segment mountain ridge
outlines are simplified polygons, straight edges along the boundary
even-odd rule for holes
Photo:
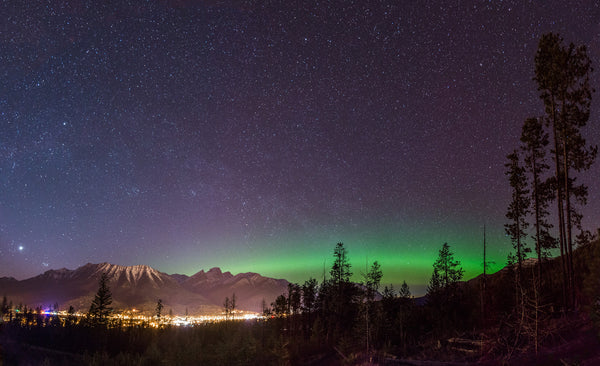
[[[224,272],[218,267],[213,267],[207,271],[201,270],[191,276],[180,274],[171,275],[157,270],[147,265],[124,266],[103,262],[101,263],[87,263],[73,270],[65,268],[51,269],[39,275],[23,280],[17,280],[11,277],[0,278],[0,295],[5,295],[16,303],[22,303],[31,306],[47,306],[58,303],[60,309],[67,308],[72,305],[77,311],[87,311],[97,289],[100,276],[104,273],[108,275],[109,283],[113,296],[113,308],[121,310],[135,308],[143,312],[152,313],[159,298],[163,301],[165,312],[171,310],[177,314],[214,314],[222,311],[222,303],[226,296],[230,297],[235,293],[239,310],[244,310],[258,312],[262,311],[262,300],[269,304],[280,294],[287,290],[288,280],[265,277],[255,272],[248,272],[235,275],[228,271]]]

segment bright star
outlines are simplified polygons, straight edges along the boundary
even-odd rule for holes
[[[23,246],[19,246],[18,249],[19,251],[23,251],[24,249],[24,247]]]

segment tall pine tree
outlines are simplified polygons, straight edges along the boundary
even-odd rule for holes
[[[108,281],[109,281],[107,273],[103,273],[100,278],[99,283],[99,287],[94,299],[91,304],[89,311],[89,315],[91,319],[93,324],[98,325],[106,325],[109,317],[113,310],[111,306],[112,302],[112,294],[108,285]]]
[[[346,335],[350,333],[359,315],[358,300],[359,302],[359,292],[354,283],[350,282],[352,274],[348,255],[343,243],[337,243],[334,252],[334,261],[330,271],[331,278],[322,286],[319,295],[322,299],[326,308],[325,318],[328,325],[328,334],[337,337]]]
[[[571,199],[573,195],[580,203],[584,203],[587,190],[575,184],[574,173],[589,169],[597,154],[597,146],[588,146],[581,132],[581,128],[585,127],[589,119],[592,89],[589,82],[589,76],[592,70],[586,47],[570,44],[564,47],[562,38],[556,34],[549,33],[542,36],[535,59],[535,80],[545,107],[547,124],[551,127],[554,142],[553,150],[555,166],[556,195],[559,220],[559,235],[565,287],[565,292],[569,292],[569,299],[572,305],[575,300],[573,261],[573,240],[572,229],[576,223]]]
[[[460,320],[459,312],[461,303],[465,300],[460,295],[459,281],[463,278],[464,270],[460,265],[460,261],[455,260],[448,243],[444,243],[442,247],[439,251],[438,257],[433,265],[433,271],[427,291],[427,304],[430,308],[433,322],[437,325],[437,330],[443,333],[449,329],[453,329]]]
[[[507,156],[509,162],[504,165],[508,170],[504,173],[508,176],[512,192],[511,200],[505,217],[510,221],[505,226],[505,232],[510,237],[515,253],[518,268],[519,282],[522,277],[522,263],[530,249],[526,245],[525,240],[528,223],[525,218],[529,212],[530,202],[527,178],[525,173],[525,169],[520,165],[519,156],[516,150]]]
[[[550,234],[549,230],[552,226],[546,219],[549,214],[548,209],[549,202],[552,197],[552,190],[549,182],[544,180],[545,173],[550,169],[545,160],[546,153],[546,149],[549,143],[548,139],[548,135],[544,130],[542,121],[537,118],[527,118],[524,123],[522,129],[521,140],[522,144],[521,148],[524,154],[525,167],[531,178],[531,199],[535,232],[535,249],[538,261],[537,268],[539,281],[541,281],[542,275],[542,262],[548,255],[548,251],[555,246],[555,240]]]

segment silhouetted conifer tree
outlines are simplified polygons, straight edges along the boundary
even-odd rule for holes
[[[505,226],[505,232],[510,237],[514,250],[515,248],[516,261],[518,265],[518,270],[519,282],[522,277],[522,263],[530,249],[526,245],[524,240],[526,236],[526,230],[529,225],[525,218],[529,213],[530,201],[527,178],[525,174],[525,169],[520,165],[519,156],[516,150],[507,156],[509,162],[504,165],[508,169],[505,173],[508,177],[512,191],[511,200],[505,217],[510,220]]]
[[[350,270],[351,266],[347,257],[347,251],[344,247],[344,243],[337,243],[337,244],[334,250],[334,262],[330,271],[331,279],[333,285],[339,289],[341,284],[349,282],[352,274]]]
[[[230,313],[233,319],[235,319],[235,311],[237,308],[237,300],[236,295],[237,294],[233,293],[231,298],[230,305]]]
[[[409,286],[404,280],[398,293],[398,296],[401,298],[406,299],[410,299],[411,297],[410,287]]]
[[[160,320],[164,306],[162,302],[162,299],[158,299],[155,310],[155,314],[158,320]]]
[[[312,330],[312,326],[314,319],[314,315],[317,304],[316,305],[317,296],[318,284],[316,279],[311,278],[305,282],[301,288],[302,297],[303,327],[306,336],[310,336]]]
[[[71,305],[70,305],[67,312],[67,316],[66,318],[65,325],[70,326],[75,325],[77,322],[77,318],[75,315],[75,310],[73,306]]]
[[[371,318],[375,316],[374,305],[374,300],[379,288],[383,273],[379,264],[376,260],[369,269],[365,276],[365,300],[363,304],[365,311],[364,318],[365,316],[366,336],[366,346],[367,354],[370,350],[371,334],[372,323]]]
[[[112,301],[112,295],[108,283],[109,279],[107,273],[103,273],[100,278],[99,283],[99,287],[94,299],[91,304],[89,311],[89,315],[93,324],[100,325],[106,325],[108,318],[112,312],[113,308],[111,307]]]
[[[314,311],[316,304],[315,305],[316,300],[318,283],[316,279],[311,278],[303,284],[301,289],[302,293],[302,311],[306,313],[310,314]]]
[[[301,306],[301,294],[300,285],[293,283],[288,283],[288,313],[292,315],[298,314],[300,310]]]
[[[9,309],[8,304],[8,300],[6,296],[7,295],[4,295],[2,300],[2,304],[0,306],[0,315],[4,317],[4,316],[8,315]]]
[[[559,239],[562,257],[567,260],[563,262],[564,292],[568,292],[571,304],[575,301],[574,277],[572,252],[573,248],[572,228],[574,224],[571,198],[575,184],[574,173],[589,169],[597,154],[597,146],[588,146],[580,131],[589,121],[592,89],[589,82],[589,77],[592,70],[591,63],[585,46],[576,46],[572,43],[567,46],[563,46],[563,40],[558,34],[548,33],[541,37],[535,59],[535,80],[545,107],[547,124],[551,127],[554,143],[553,149],[555,166],[556,191],[559,225]],[[585,197],[579,197],[580,202],[585,202]],[[580,189],[579,194],[587,191]]]
[[[353,328],[359,315],[359,292],[357,287],[350,280],[352,275],[351,268],[346,250],[343,243],[338,243],[334,250],[334,261],[330,271],[331,278],[322,285],[319,294],[319,302],[323,309],[322,319],[326,325],[327,333],[327,338],[332,340],[348,334]]]
[[[223,304],[225,316],[225,320],[229,320],[230,318],[235,319],[236,300],[236,296],[233,292],[231,299],[228,297],[226,297]]]
[[[273,309],[274,314],[279,317],[283,317],[287,315],[288,315],[288,303],[287,299],[285,295],[281,294],[275,300],[271,305]]]
[[[450,250],[448,243],[444,243],[440,250],[437,258],[433,265],[434,270],[430,284],[432,284],[434,289],[444,289],[453,287],[461,280],[464,274],[464,269],[460,265],[460,261],[454,260],[454,255]]]
[[[433,265],[433,271],[427,291],[427,303],[431,311],[431,315],[435,318],[433,323],[437,323],[438,329],[443,332],[453,325],[456,320],[459,306],[461,302],[458,284],[462,278],[465,270],[460,266],[460,261],[455,260],[448,243],[444,243],[439,251],[438,257]]]
[[[548,223],[546,217],[549,215],[548,208],[549,203],[552,198],[552,190],[550,184],[544,181],[544,175],[549,168],[545,160],[546,150],[548,143],[548,135],[543,129],[543,125],[541,120],[537,118],[528,118],[524,123],[522,130],[521,141],[523,145],[521,148],[525,155],[524,158],[526,168],[531,177],[531,199],[533,214],[535,233],[535,249],[538,261],[537,267],[540,284],[542,280],[542,260],[546,258],[550,249],[554,248],[556,242],[549,232],[552,225]]]

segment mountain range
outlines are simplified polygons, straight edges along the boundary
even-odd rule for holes
[[[50,270],[40,275],[20,281],[10,277],[0,277],[0,296],[4,295],[16,305],[20,303],[30,306],[48,306],[58,303],[61,310],[67,309],[72,306],[79,311],[87,311],[98,288],[99,280],[103,272],[108,275],[113,301],[113,306],[116,310],[135,309],[152,314],[159,299],[164,303],[164,314],[171,310],[175,314],[214,314],[222,312],[225,297],[231,298],[235,292],[237,309],[256,312],[261,312],[263,299],[267,305],[273,302],[278,295],[287,292],[288,280],[268,278],[251,272],[234,275],[229,272],[222,272],[217,266],[206,272],[202,270],[191,276],[176,274],[169,275],[146,265],[123,266],[106,263],[95,264],[89,263],[74,270],[65,269]]]

